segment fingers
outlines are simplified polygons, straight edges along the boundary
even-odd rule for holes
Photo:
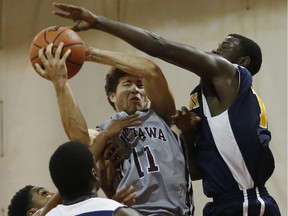
[[[122,120],[121,118],[121,120],[123,124],[122,127],[123,125],[123,129],[124,127],[133,126],[140,125],[141,123],[140,115],[139,113],[135,113],[133,114],[123,118]]]
[[[130,186],[129,189],[124,192],[122,198],[123,196],[122,200],[123,198],[123,203],[127,205],[127,206],[131,206],[135,204],[136,193],[134,187],[132,186]]]
[[[181,113],[178,109],[175,114],[171,116],[172,125],[173,124],[177,124],[175,123],[177,122],[179,117],[181,114]]]
[[[71,49],[69,49],[65,52],[63,56],[61,58],[61,54],[64,44],[63,42],[60,42],[58,46],[54,55],[53,54],[53,47],[54,47],[53,43],[50,43],[46,48],[45,53],[45,57],[43,53],[44,53],[43,48],[39,50],[39,56],[41,60],[44,65],[48,64],[49,61],[50,64],[54,60],[58,61],[61,60],[63,61],[60,63],[64,63],[68,57],[71,52]],[[48,59],[48,62],[47,61]]]
[[[189,111],[185,106],[182,106],[181,109],[182,115],[186,115]]]
[[[50,43],[46,48],[45,54],[47,59],[47,60],[51,60],[53,57],[52,53],[53,43]]]
[[[119,162],[118,160],[120,159],[119,154],[121,150],[121,147],[119,147],[115,148],[111,143],[109,144],[108,144],[106,149],[105,150],[105,151],[103,159],[108,160],[109,160],[114,163],[117,163],[117,166],[122,160]]]
[[[52,11],[52,13],[60,17],[65,18],[69,18],[70,16],[71,15],[61,11]]]
[[[67,69],[65,64],[68,57],[71,52],[71,49],[69,49],[65,52],[63,56],[61,56],[62,50],[63,52],[64,43],[60,42],[58,46],[58,47],[53,45],[53,43],[48,44],[48,45],[45,50],[44,46],[39,50],[38,55],[43,65],[42,64],[42,68],[39,63],[35,65],[35,69],[38,74],[42,77],[47,79],[53,82],[59,81],[60,78],[67,78]]]
[[[45,72],[41,66],[37,63],[35,65],[35,69],[36,71],[41,77],[46,78],[45,73]]]
[[[63,11],[52,11],[52,13],[57,15],[61,17],[67,18],[71,18],[72,13],[72,11],[74,15],[77,13],[81,13],[82,9],[76,6],[66,4],[58,3],[53,3],[53,6]]]
[[[46,61],[47,60],[44,54],[44,48],[43,47],[39,50],[38,55],[39,57],[42,62],[43,64],[45,60]]]
[[[61,3],[57,3],[55,2],[54,1],[53,6],[64,11],[68,12],[72,9],[74,8],[70,5],[65,4]]]
[[[64,54],[61,59],[62,62],[66,62],[66,60],[71,52],[71,49],[68,49]],[[61,55],[62,46],[61,49],[59,51],[59,59],[60,57],[60,53]],[[58,52],[58,49],[57,50]]]
[[[114,151],[114,149],[113,147],[110,151],[110,160],[114,165],[115,168],[119,166],[119,164],[125,159],[120,156],[119,155],[119,154],[122,149],[121,147],[117,147]]]
[[[135,204],[136,193],[134,187],[132,186],[131,185],[127,191],[127,189],[124,185],[113,197],[113,199],[124,204],[128,206],[131,206]]]

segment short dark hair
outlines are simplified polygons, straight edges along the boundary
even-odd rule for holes
[[[241,47],[241,55],[244,56],[249,56],[250,58],[250,63],[247,67],[247,68],[253,76],[254,75],[260,70],[262,62],[262,54],[260,46],[257,43],[250,39],[244,36],[237,34],[234,33],[232,34],[227,35],[235,38],[238,39],[240,47]]]
[[[50,174],[53,182],[57,188],[61,196],[70,199],[72,199],[85,193],[90,193],[92,188],[91,187],[92,170],[95,166],[93,155],[90,151],[85,145],[78,142],[71,141],[65,143],[58,147],[51,157],[50,159],[49,166]]]
[[[105,89],[108,101],[115,111],[116,109],[114,103],[111,102],[108,96],[109,93],[111,92],[115,93],[116,91],[116,89],[119,83],[119,79],[122,77],[127,75],[127,73],[117,68],[113,67],[107,74],[106,76],[106,80]]]
[[[8,216],[26,216],[27,211],[31,209],[32,207],[32,198],[31,189],[35,187],[31,185],[26,185],[26,186],[17,191],[16,193],[11,200],[9,205],[8,208]]]

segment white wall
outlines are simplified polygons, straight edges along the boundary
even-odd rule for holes
[[[274,174],[268,182],[267,187],[278,203],[283,215],[287,215],[287,39],[287,6],[285,0],[233,0],[203,0],[199,1],[193,0],[168,1],[162,0],[121,0],[120,13],[117,17],[117,0],[100,0],[70,1],[66,0],[62,2],[81,5],[88,8],[93,12],[116,19],[148,29],[168,39],[192,45],[206,51],[214,49],[228,33],[239,33],[250,37],[259,43],[263,52],[263,65],[260,73],[254,77],[254,86],[258,93],[264,101],[268,111],[269,125],[272,135],[271,148],[275,155],[276,167]],[[62,127],[58,110],[55,94],[51,84],[37,75],[30,64],[28,52],[31,41],[36,34],[45,27],[55,25],[70,25],[70,22],[52,15],[52,0],[41,1],[37,0],[3,0],[2,10],[4,13],[1,19],[2,25],[3,47],[0,51],[0,98],[3,102],[3,132],[0,162],[0,207],[2,215],[6,215],[8,203],[15,192],[26,184],[42,185],[50,189],[55,190],[49,176],[48,163],[50,156],[57,146],[65,142],[67,138]],[[71,87],[89,126],[93,127],[98,123],[106,119],[113,110],[109,105],[104,94],[104,77],[110,67],[89,63],[85,63],[80,73],[70,80]],[[198,77],[191,73],[157,59],[151,58],[162,68],[175,95],[177,107],[188,104],[189,94],[193,87],[198,84]],[[107,34],[98,31],[80,32],[81,37],[90,45],[104,49],[119,51],[145,56],[147,55],[136,50],[124,42]],[[196,215],[201,215],[202,209],[207,200],[202,193],[201,183],[197,180],[194,184],[194,197],[196,205]],[[248,2],[250,9],[246,9]]]

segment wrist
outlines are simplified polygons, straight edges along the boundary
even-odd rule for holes
[[[65,79],[60,79],[56,81],[52,81],[54,86],[56,89],[60,89],[64,88],[67,82],[67,80]]]
[[[95,16],[94,14],[93,18],[92,27],[94,29],[100,30],[101,28],[101,24],[104,17],[100,16]]]

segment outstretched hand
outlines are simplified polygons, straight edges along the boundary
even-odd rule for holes
[[[101,178],[101,186],[100,186],[104,191],[113,187],[113,181],[116,174],[117,173],[120,171],[120,163],[124,160],[117,159],[113,155],[113,158],[109,158],[109,156],[106,156],[110,153],[105,153],[106,155],[98,160],[98,164],[100,172]],[[110,151],[107,147],[107,150],[105,151]]]
[[[200,121],[201,120],[199,116],[198,116],[194,113],[193,112],[188,110],[185,106],[181,107],[181,110],[177,110],[176,114],[171,117],[172,121],[172,123],[176,125],[182,132],[188,132],[193,130],[196,129],[197,126]]]
[[[110,140],[111,140],[117,136],[123,129],[127,127],[136,126],[141,124],[141,120],[140,115],[139,113],[136,113],[129,115],[120,119],[114,120],[113,119],[107,128],[106,130],[107,132],[107,136],[109,133],[109,136]]]
[[[111,154],[112,143],[111,145],[108,145],[103,156],[104,157],[99,158],[98,162],[98,166],[100,171],[101,180],[101,184],[100,186],[108,198],[112,198],[115,194],[115,191],[113,187],[113,183],[115,176],[119,171],[120,173],[120,163],[125,159],[121,158],[117,158],[116,156],[118,153],[120,149],[117,149]]]
[[[97,17],[93,13],[86,9],[82,7],[60,3],[53,3],[53,6],[61,10],[59,11],[53,11],[53,14],[57,15],[61,17],[70,19],[74,21],[74,25],[72,27],[73,30],[78,31],[83,31],[91,29],[96,23],[97,25]]]
[[[132,186],[130,186],[127,190],[126,186],[122,187],[112,198],[114,200],[124,204],[128,206],[131,206],[135,204],[136,193],[134,187]]]
[[[69,55],[71,51],[69,48],[61,58],[61,52],[64,45],[65,44],[61,41],[59,45],[57,48],[54,56],[53,57],[52,51],[53,47],[53,43],[50,43],[47,47],[45,51],[44,52],[44,48],[39,49],[39,57],[41,60],[43,64],[44,68],[43,68],[37,63],[35,64],[36,68],[36,71],[40,76],[53,82],[57,82],[62,80],[67,81],[67,68],[65,62]]]

